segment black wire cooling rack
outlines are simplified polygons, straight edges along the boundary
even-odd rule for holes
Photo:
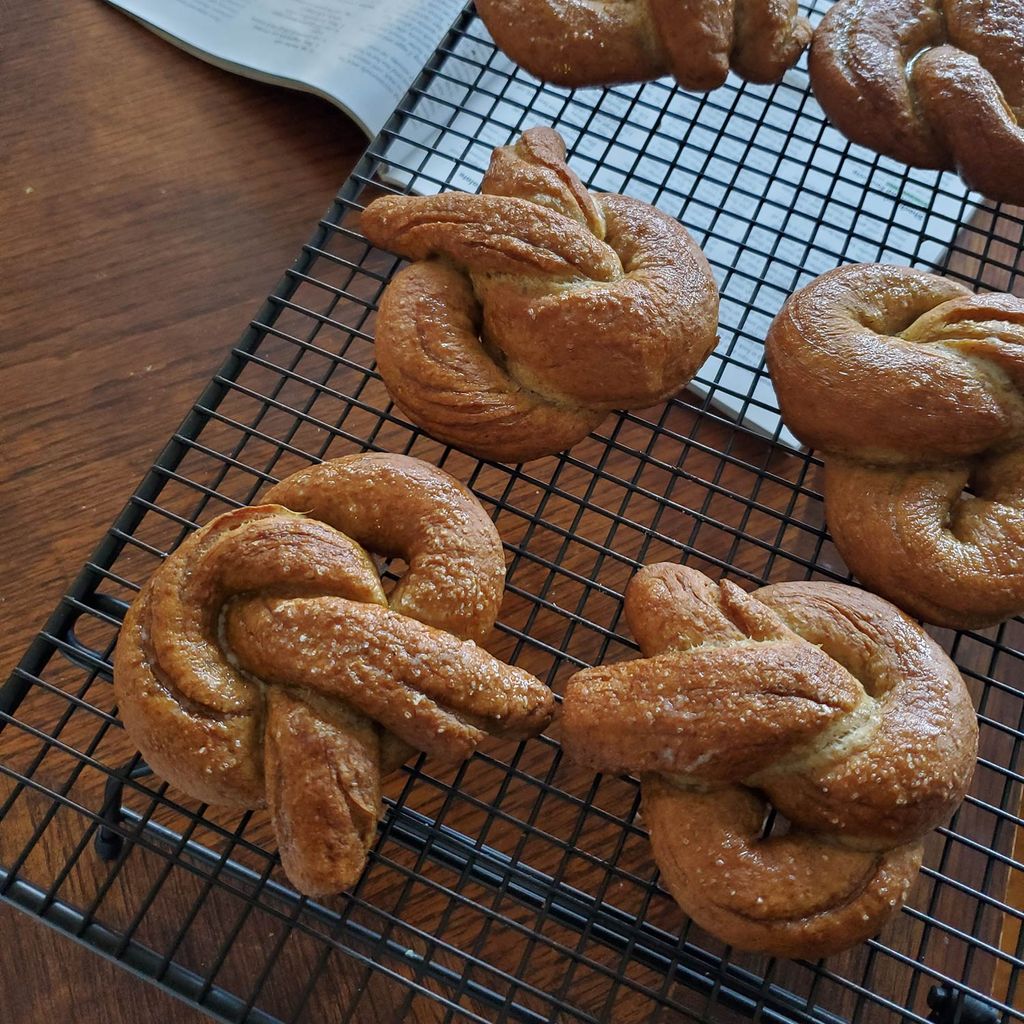
[[[495,519],[509,556],[508,594],[491,649],[558,686],[577,667],[634,655],[620,620],[620,596],[630,575],[645,562],[676,558],[747,585],[803,578],[848,579],[824,529],[816,460],[786,443],[759,358],[764,329],[787,293],[836,263],[863,258],[932,267],[979,286],[1020,291],[1021,215],[1010,209],[976,205],[953,176],[910,171],[850,145],[828,129],[807,90],[804,63],[776,87],[728,86],[698,98],[661,82],[630,88],[569,92],[540,85],[497,55],[469,10],[452,31],[108,533],[2,691],[0,891],[9,902],[224,1020],[257,1022],[395,1020],[716,1022],[1023,1021],[1021,909],[1006,903],[1007,882],[1024,868],[1012,845],[1020,817],[1024,723],[1020,621],[980,633],[934,632],[964,672],[980,713],[981,755],[971,794],[950,824],[930,837],[923,869],[903,913],[878,939],[818,964],[736,954],[688,922],[660,886],[641,822],[636,781],[584,773],[563,760],[555,738],[488,746],[456,769],[412,762],[391,780],[385,817],[368,868],[354,891],[322,902],[298,897],[283,878],[263,814],[229,814],[189,802],[148,773],[115,718],[109,659],[122,614],[143,580],[196,523],[257,498],[265,484],[316,460],[365,449],[413,453],[467,481]],[[700,374],[698,392],[642,414],[619,414],[573,451],[518,467],[480,463],[420,435],[391,405],[373,365],[373,310],[397,261],[370,248],[356,231],[358,211],[383,179],[422,189],[473,185],[492,147],[534,123],[554,123],[566,136],[572,162],[592,187],[623,191],[655,202],[688,226],[710,255],[723,294],[722,345]]]

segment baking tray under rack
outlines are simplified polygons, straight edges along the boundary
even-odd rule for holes
[[[621,592],[640,564],[676,559],[748,586],[791,579],[849,579],[823,525],[818,460],[785,443],[758,355],[765,327],[789,291],[836,263],[872,259],[929,267],[979,286],[1021,291],[1019,210],[981,205],[950,175],[914,172],[849,145],[829,130],[808,91],[803,63],[775,87],[727,86],[704,97],[682,93],[669,84],[573,92],[541,86],[497,55],[470,8],[460,19],[144,480],[0,693],[0,894],[13,904],[224,1021],[405,1021],[662,1022],[1023,1021],[1021,909],[1007,902],[1007,886],[1020,885],[1024,719],[1021,621],[979,633],[934,632],[959,665],[980,711],[981,755],[971,792],[952,822],[929,837],[923,869],[902,915],[875,940],[820,963],[737,954],[689,923],[659,884],[640,817],[637,782],[577,770],[549,736],[518,745],[494,741],[454,769],[413,761],[390,781],[386,814],[366,872],[352,892],[321,901],[298,897],[283,878],[265,816],[197,806],[147,772],[117,721],[110,682],[110,656],[124,608],[158,563],[198,523],[257,498],[266,484],[318,459],[369,449],[417,454],[467,481],[496,521],[508,554],[508,593],[490,648],[559,687],[577,667],[635,655],[621,620]],[[473,186],[492,146],[539,122],[562,130],[574,165],[593,188],[637,194],[680,218],[706,249],[722,290],[722,346],[701,372],[698,391],[643,413],[616,415],[570,452],[518,467],[478,462],[420,435],[391,405],[372,361],[375,303],[398,261],[369,247],[357,232],[358,211],[384,178],[423,190]]]

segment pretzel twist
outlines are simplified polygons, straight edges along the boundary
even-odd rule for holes
[[[702,927],[738,948],[812,959],[840,951],[876,933],[902,904],[921,863],[923,835],[952,814],[969,785],[976,754],[977,724],[968,693],[956,667],[922,630],[884,600],[852,588],[826,583],[782,583],[747,594],[725,580],[717,585],[695,570],[661,563],[644,568],[627,587],[624,611],[645,658],[581,671],[568,682],[562,711],[563,745],[571,758],[598,771],[640,773],[645,820],[663,881],[682,908]],[[769,803],[791,822],[788,834],[762,837]]]
[[[797,60],[812,36],[809,22],[798,15],[796,0],[599,0],[583,3],[572,0],[478,0],[477,9],[498,47],[514,61],[538,77],[568,87],[651,80],[671,73],[685,90],[707,91],[723,84],[731,68],[750,82],[776,82]]]
[[[831,122],[853,141],[914,166],[957,170],[972,188],[991,198],[1019,204],[1024,200],[1024,0],[839,0],[828,12],[814,34],[809,64],[813,91]]]
[[[503,593],[504,561],[496,529],[473,496],[446,473],[410,457],[368,454],[348,457],[294,474],[267,492],[267,504],[224,513],[185,541],[150,578],[125,618],[115,655],[115,685],[121,718],[153,770],[198,800],[242,808],[269,807],[286,875],[299,890],[310,895],[335,892],[359,878],[382,811],[381,778],[418,750],[448,758],[466,758],[488,732],[519,738],[541,732],[551,715],[554,701],[547,687],[526,673],[499,662],[475,644],[493,627]],[[410,566],[388,600],[367,549],[405,559]]]
[[[377,365],[393,398],[418,424],[438,438],[472,454],[501,461],[523,461],[563,450],[585,437],[611,409],[645,407],[673,395],[693,376],[715,345],[719,296],[707,261],[684,227],[647,204],[621,195],[592,195],[566,164],[564,141],[549,128],[527,130],[515,146],[496,149],[479,195],[452,193],[429,197],[385,197],[372,202],[362,214],[361,227],[368,240],[416,262],[393,277],[381,300],[376,330]]]
[[[1006,293],[974,294],[956,282],[911,269],[884,265],[852,265],[829,272],[790,297],[768,331],[766,357],[785,422],[801,440],[825,454],[825,509],[834,542],[852,571],[867,585],[917,617],[939,625],[964,628],[996,624],[1024,609],[1024,301]]]

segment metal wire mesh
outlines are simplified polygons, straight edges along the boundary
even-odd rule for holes
[[[978,285],[1020,291],[1021,215],[1011,209],[974,205],[954,177],[908,170],[846,144],[827,129],[798,69],[776,88],[729,85],[703,98],[685,95],[666,83],[573,93],[541,86],[503,61],[470,11],[460,21],[342,191],[303,252],[188,416],[0,694],[3,730],[0,890],[6,899],[222,1019],[259,1022],[382,1019],[560,1021],[923,1021],[934,1003],[942,1021],[1023,1021],[1021,911],[1006,902],[1020,812],[1024,726],[1020,621],[979,633],[934,632],[964,673],[979,710],[982,750],[971,794],[950,825],[930,836],[922,872],[900,919],[874,941],[818,964],[736,954],[688,922],[658,883],[632,779],[595,776],[564,761],[556,738],[490,744],[458,768],[411,762],[389,782],[386,816],[365,875],[351,893],[322,901],[299,898],[283,879],[265,816],[197,806],[147,773],[116,719],[108,659],[124,608],[157,564],[198,522],[257,498],[264,485],[318,459],[366,449],[407,452],[437,463],[470,485],[497,522],[509,559],[507,597],[491,650],[559,686],[575,668],[636,653],[620,622],[621,592],[632,573],[645,562],[674,559],[747,583],[848,576],[824,529],[816,459],[782,444],[775,420],[739,426],[721,408],[746,416],[775,409],[762,367],[745,368],[786,293],[839,261],[875,259],[931,267]],[[422,189],[464,185],[483,170],[491,144],[542,121],[555,124],[570,143],[570,160],[591,186],[638,194],[683,220],[708,252],[723,294],[723,343],[698,377],[699,392],[654,409],[612,417],[570,452],[517,467],[478,462],[422,436],[391,405],[373,364],[375,304],[397,261],[368,247],[355,226],[380,174]]]

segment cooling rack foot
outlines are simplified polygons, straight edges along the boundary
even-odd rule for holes
[[[927,1020],[941,1024],[998,1024],[1000,1017],[998,1011],[974,996],[948,985],[936,985],[931,988],[927,997],[927,1004],[932,1011]]]
[[[105,785],[103,802],[99,813],[103,824],[95,835],[94,848],[98,856],[105,861],[115,860],[120,854],[124,844],[124,838],[117,829],[123,820],[122,807],[123,788],[127,779],[136,779],[151,774],[151,769],[136,756],[121,769],[109,777]]]

